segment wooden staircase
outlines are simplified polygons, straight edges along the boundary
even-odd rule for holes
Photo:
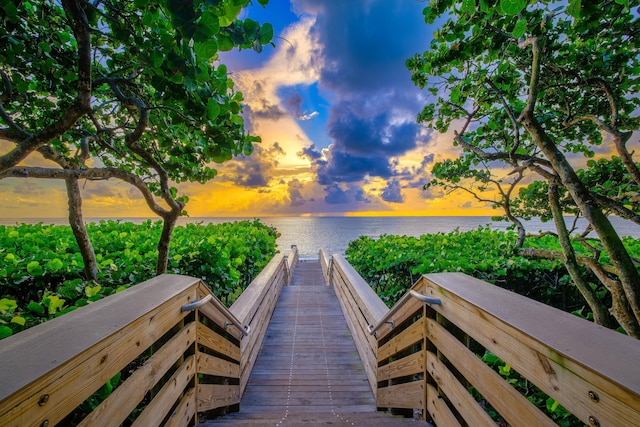
[[[399,425],[427,425],[426,423],[376,412],[375,399],[353,340],[333,288],[326,286],[319,262],[299,262],[296,267],[291,284],[282,288],[261,349],[240,403],[240,412],[229,414],[201,425],[352,425],[380,426]]]

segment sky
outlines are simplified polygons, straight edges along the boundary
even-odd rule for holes
[[[191,217],[225,216],[368,215],[493,215],[496,211],[460,193],[445,196],[441,189],[422,190],[434,162],[456,157],[459,153],[452,145],[453,134],[439,134],[416,123],[416,116],[430,100],[428,93],[414,86],[405,65],[407,59],[426,50],[435,29],[425,24],[422,13],[425,2],[413,0],[271,0],[265,9],[256,1],[240,16],[273,24],[275,47],[266,46],[260,55],[250,49],[220,54],[220,62],[225,63],[237,88],[243,92],[245,100],[244,113],[247,129],[263,138],[251,156],[241,156],[216,167],[219,175],[205,185],[185,183],[178,185],[179,190],[190,197],[186,209]],[[0,218],[65,217],[67,213],[65,183],[38,180],[0,179],[0,201]],[[137,190],[122,182],[88,182],[82,184],[85,217],[153,217]]]

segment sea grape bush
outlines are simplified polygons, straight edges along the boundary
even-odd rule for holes
[[[140,224],[108,220],[86,226],[93,242],[99,266],[98,281],[84,281],[82,260],[70,227],[40,224],[32,225],[0,226],[0,339],[39,323],[68,312],[153,277],[157,255],[157,241],[162,229],[161,221],[146,221]],[[220,224],[189,224],[175,228],[169,259],[168,272],[201,278],[223,302],[230,304],[275,255],[277,232],[275,228],[262,224],[259,220],[245,221]]]
[[[481,227],[476,230],[464,232],[458,230],[448,233],[440,233],[425,235],[419,237],[382,235],[378,240],[363,236],[349,243],[346,253],[349,261],[363,278],[372,286],[388,306],[392,306],[410,287],[420,275],[435,272],[462,272],[552,306],[568,311],[576,311],[586,317],[590,315],[582,310],[586,304],[573,285],[560,260],[529,259],[516,254],[514,243],[516,239],[515,233],[493,230],[488,227]],[[540,238],[527,238],[525,246],[554,249],[557,239],[549,236]],[[640,240],[625,238],[624,243],[636,257],[640,253]]]

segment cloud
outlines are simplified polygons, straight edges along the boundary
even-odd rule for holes
[[[224,182],[232,182],[241,187],[256,188],[268,186],[275,174],[274,172],[279,163],[278,158],[286,154],[278,142],[274,142],[270,147],[265,148],[260,145],[256,145],[254,151],[250,156],[237,158],[227,162],[220,166],[217,180]]]
[[[305,200],[301,192],[303,188],[303,184],[297,179],[292,179],[288,184],[288,188],[290,201],[290,206],[294,207],[301,206],[305,204]]]
[[[331,184],[333,185],[326,186],[324,190],[327,194],[324,198],[325,202],[331,205],[340,204],[346,204],[350,201],[345,191],[340,188],[337,184]]]
[[[400,203],[404,202],[404,197],[401,191],[401,187],[399,182],[396,178],[387,182],[387,187],[383,189],[382,194],[381,192],[381,197],[384,201],[392,203]]]
[[[318,115],[319,114],[316,110],[311,113],[307,113],[303,110],[303,106],[304,100],[301,95],[297,92],[293,92],[284,100],[284,104],[292,113],[296,119],[303,121],[309,120]]]

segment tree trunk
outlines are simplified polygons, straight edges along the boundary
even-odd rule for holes
[[[556,184],[550,183],[548,195],[550,205],[557,231],[559,240],[564,256],[564,263],[574,283],[582,295],[589,306],[593,314],[595,323],[601,325],[609,327],[613,326],[615,323],[611,321],[611,316],[605,305],[600,301],[593,290],[581,274],[574,249],[571,243],[570,237],[562,214],[562,210],[560,206],[558,188]]]
[[[96,280],[98,271],[95,253],[85,227],[82,214],[82,200],[77,178],[70,177],[65,179],[68,197],[69,217],[69,223],[78,245],[83,259],[85,276],[87,280]]]
[[[166,273],[168,264],[168,260],[172,233],[178,217],[180,216],[181,210],[173,210],[167,215],[163,216],[163,229],[158,244],[158,256],[156,268],[156,274],[158,275]]]
[[[533,111],[526,109],[521,116],[521,121],[530,133],[534,142],[543,152],[560,178],[562,185],[566,188],[579,209],[582,215],[591,225],[599,237],[612,262],[619,280],[613,281],[612,296],[619,301],[614,301],[613,307],[614,315],[623,328],[632,336],[640,339],[640,276],[632,260],[617,233],[588,190],[580,180],[575,171],[564,156],[537,121],[534,116]]]

